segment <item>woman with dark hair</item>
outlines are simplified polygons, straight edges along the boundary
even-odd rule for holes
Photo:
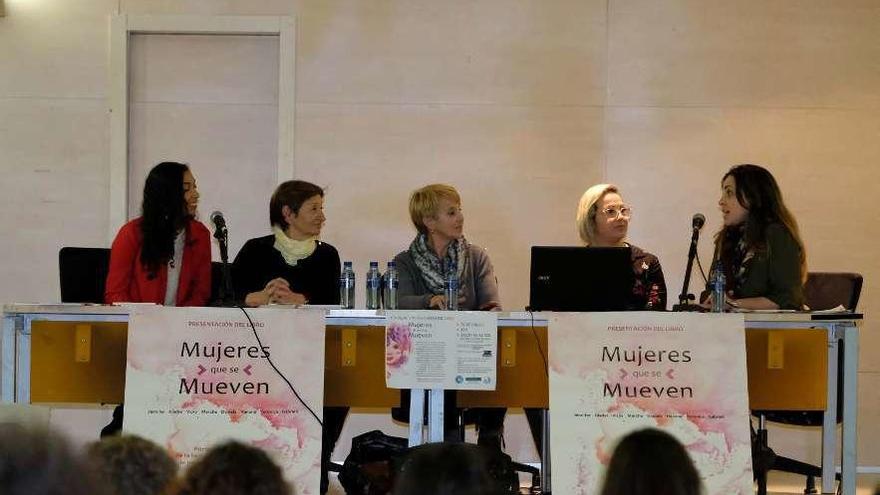
[[[237,441],[229,441],[213,447],[203,456],[188,468],[177,495],[287,495],[292,493],[292,489],[284,480],[282,471],[266,452],[258,448],[249,446]]]
[[[109,270],[106,282],[105,302],[149,302],[171,306],[204,306],[209,301],[211,290],[211,261],[210,234],[207,228],[195,219],[199,195],[195,179],[186,165],[174,162],[164,162],[157,165],[149,172],[144,188],[141,216],[125,224],[119,231],[112,245]]]
[[[270,200],[269,211],[273,234],[248,240],[236,256],[233,266],[233,279],[237,296],[249,307],[271,304],[304,304],[327,305],[339,304],[340,296],[338,285],[341,267],[338,251],[331,245],[318,239],[326,219],[323,212],[324,190],[315,184],[298,180],[291,180],[278,185]],[[347,407],[323,407],[323,444],[321,464],[321,493],[325,493],[328,486],[327,472],[331,454],[341,432],[348,411]]]
[[[732,167],[723,177],[719,207],[723,214],[723,228],[715,235],[715,251],[713,268],[719,260],[728,283],[728,305],[746,309],[802,309],[805,301],[803,287],[807,275],[805,250],[795,218],[785,205],[777,182],[768,170],[757,165],[745,164]],[[703,303],[709,303],[712,296],[706,295]]]
[[[636,431],[625,436],[616,447],[607,468],[601,495],[700,495],[702,491],[701,480],[687,452],[678,440],[663,431],[651,428]]]
[[[323,212],[324,192],[319,186],[305,181],[291,180],[280,184],[271,197],[269,209],[272,234],[247,241],[235,258],[233,272],[236,293],[249,306],[258,306],[270,304],[307,304],[330,305],[339,303],[338,283],[340,272],[340,260],[337,250],[331,245],[318,239],[326,219]]]

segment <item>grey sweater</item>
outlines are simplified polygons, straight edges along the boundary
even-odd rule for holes
[[[494,301],[500,304],[497,283],[494,273],[493,267],[485,250],[471,243],[468,248],[468,263],[461,278],[462,289],[460,295],[464,297],[464,302],[459,304],[459,310],[476,310],[485,304]],[[399,275],[399,293],[398,308],[403,309],[427,309],[430,300],[434,295],[427,287],[419,270],[408,250],[400,253],[394,259]]]

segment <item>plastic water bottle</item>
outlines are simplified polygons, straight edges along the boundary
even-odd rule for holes
[[[339,286],[340,288],[340,306],[344,309],[354,309],[355,305],[355,274],[353,270],[351,261],[345,261],[343,269],[340,278]]]
[[[715,265],[710,283],[712,294],[712,312],[724,312],[726,299],[726,279],[721,261],[715,263]]]
[[[380,303],[379,295],[381,278],[378,268],[378,262],[371,260],[369,269],[366,275],[366,309],[370,309],[374,310],[379,309]]]
[[[451,261],[446,265],[445,284],[445,291],[447,310],[458,311],[459,287],[459,280],[456,266]]]
[[[392,261],[387,262],[387,267],[383,281],[383,298],[384,308],[391,310],[397,309],[398,299],[398,290],[399,280],[396,268],[396,263]]]

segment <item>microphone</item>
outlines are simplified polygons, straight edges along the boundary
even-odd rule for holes
[[[695,230],[701,230],[705,223],[706,219],[704,215],[700,213],[696,213],[692,218],[692,228]]]
[[[214,301],[213,305],[224,307],[232,307],[236,305],[234,290],[232,283],[232,276],[230,266],[228,260],[228,232],[225,219],[223,215],[218,209],[210,214],[210,220],[214,224],[215,228],[213,236],[218,241],[221,260],[221,280],[218,286],[218,299]]]
[[[215,227],[214,237],[218,239],[222,237],[225,238],[227,235],[227,229],[225,220],[222,213],[218,210],[211,213],[210,218]]]
[[[700,231],[704,225],[706,219],[704,215],[700,213],[696,213],[692,218],[692,235],[689,249],[682,290],[679,296],[679,304],[673,306],[673,311],[687,311],[691,307],[690,300],[693,296],[688,293],[693,263],[697,255],[697,247]]]

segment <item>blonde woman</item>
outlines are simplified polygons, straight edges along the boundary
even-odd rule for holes
[[[456,268],[460,284],[460,293],[459,309],[464,310],[500,310],[500,302],[493,267],[485,250],[466,241],[463,232],[464,217],[461,207],[461,198],[454,187],[442,184],[432,184],[414,191],[410,197],[409,212],[417,234],[407,250],[394,257],[400,275],[399,290],[399,308],[404,309],[445,309],[447,305],[444,292],[445,271],[450,265]]]
[[[485,250],[466,241],[463,232],[464,219],[459,192],[451,186],[443,184],[431,184],[415,191],[410,195],[409,214],[418,233],[407,249],[394,257],[399,273],[398,306],[402,309],[445,309],[447,305],[444,288],[446,270],[451,267],[457,272],[460,283],[458,308],[462,310],[500,310],[501,306],[493,267]],[[502,448],[503,425],[506,408],[478,408],[467,411],[463,422],[476,422],[478,431],[478,443],[498,450]],[[445,433],[447,441],[460,441],[455,393],[447,390],[444,403]],[[402,421],[409,421],[409,390],[402,390],[402,408],[392,410],[392,417]]]
[[[599,184],[591,187],[585,191],[580,200],[577,215],[577,224],[580,237],[586,247],[630,247],[632,254],[632,265],[635,276],[632,295],[627,307],[632,310],[666,310],[667,293],[665,281],[660,263],[656,256],[626,241],[629,222],[632,216],[632,208],[624,203],[617,186],[609,184]]]

